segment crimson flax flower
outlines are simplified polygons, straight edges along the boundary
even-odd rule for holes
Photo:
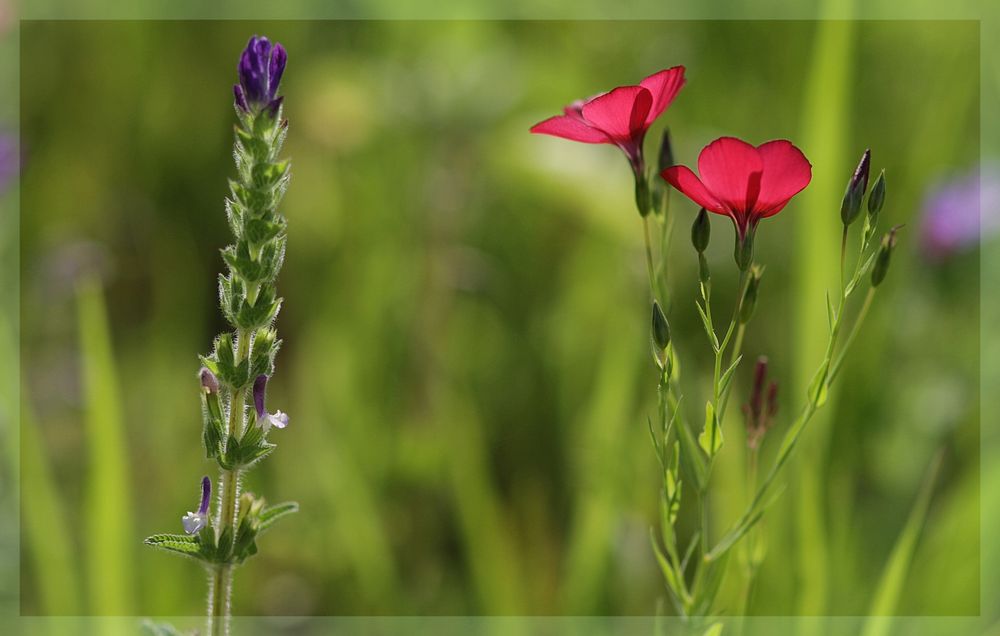
[[[590,144],[612,144],[621,148],[626,155],[637,177],[643,176],[642,144],[649,127],[669,106],[685,83],[684,66],[676,66],[658,72],[642,80],[638,85],[622,86],[585,100],[579,100],[564,108],[564,114],[544,120],[531,128],[532,133],[545,134]]]
[[[734,137],[722,137],[707,145],[701,152],[698,159],[699,176],[686,166],[679,165],[666,168],[662,173],[663,178],[693,201],[710,212],[727,216],[732,219],[737,232],[737,263],[745,270],[752,255],[752,238],[759,221],[779,213],[792,198],[807,186],[811,179],[811,165],[802,152],[788,140],[774,140],[755,146]]]

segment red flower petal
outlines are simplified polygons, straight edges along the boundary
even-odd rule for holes
[[[546,134],[585,143],[610,143],[614,142],[603,132],[590,126],[578,118],[564,115],[550,118],[537,124],[530,129],[531,133]]]
[[[627,143],[639,137],[646,130],[646,118],[652,105],[652,97],[648,90],[639,86],[625,86],[616,88],[587,102],[582,108],[583,117],[594,127],[600,129],[617,142]]]
[[[712,212],[723,214],[727,214],[722,204],[712,195],[694,172],[685,166],[680,165],[667,168],[662,173],[663,178],[675,188],[697,204]]]
[[[704,148],[699,156],[698,165],[700,178],[711,194],[731,211],[738,213],[742,216],[752,210],[759,194],[763,164],[760,155],[755,147],[739,139],[732,137],[723,137],[714,141]]]
[[[806,187],[811,181],[811,165],[802,152],[790,142],[786,140],[774,140],[758,146],[757,150],[763,163],[763,172],[760,184],[760,192],[754,210],[754,215],[764,218],[774,215],[784,207],[790,199]]]
[[[647,127],[671,104],[685,83],[685,66],[676,66],[651,75],[640,82],[640,85],[649,91],[653,99],[652,105],[646,117],[645,123]]]

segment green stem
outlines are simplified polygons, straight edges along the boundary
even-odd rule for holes
[[[829,381],[832,383],[838,374],[847,352],[850,348],[859,331],[861,326],[865,319],[872,304],[876,289],[875,287],[870,287],[866,295],[865,299],[856,319],[845,341],[841,351],[831,368]]]
[[[657,282],[656,269],[654,264],[651,240],[649,226],[648,215],[642,217],[645,250],[647,270],[649,282],[650,292],[654,299],[657,299]]]
[[[218,567],[211,577],[210,610],[208,622],[208,633],[214,636],[227,636],[230,632],[231,604],[230,604],[233,582],[232,565],[224,564]],[[220,478],[220,487],[221,496],[215,525],[217,542],[221,540],[223,531],[227,527],[231,529],[229,540],[234,541],[239,504],[239,492],[241,477],[241,469],[235,468],[230,470],[222,470]],[[226,433],[226,445],[243,435],[244,413],[246,390],[242,388],[232,393]],[[237,333],[237,350],[235,354],[235,365],[238,366],[250,354],[250,333],[240,329]]]

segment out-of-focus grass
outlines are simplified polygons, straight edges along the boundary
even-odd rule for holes
[[[969,167],[977,160],[977,129],[974,25],[910,23],[504,23],[31,23],[24,28],[23,132],[30,159],[23,182],[23,357],[27,402],[35,406],[38,437],[70,543],[91,581],[96,561],[116,563],[120,587],[87,592],[83,613],[130,606],[143,614],[198,614],[205,594],[197,566],[139,549],[142,536],[176,527],[208,465],[200,449],[195,356],[220,328],[214,282],[227,233],[221,202],[231,168],[231,93],[236,55],[250,33],[263,32],[285,44],[291,55],[284,85],[294,177],[286,198],[290,252],[278,287],[286,302],[277,325],[285,342],[268,400],[291,414],[292,426],[276,433],[279,451],[248,477],[247,487],[276,500],[299,499],[303,511],[260,540],[261,554],[236,576],[236,612],[250,614],[649,614],[663,591],[647,538],[656,513],[656,467],[644,424],[655,398],[648,352],[641,233],[625,164],[616,150],[527,135],[527,127],[572,100],[682,62],[690,80],[667,116],[679,162],[694,164],[699,148],[720,134],[795,140],[815,164],[816,180],[801,198],[761,227],[757,255],[769,265],[745,353],[769,355],[781,386],[781,413],[793,413],[824,338],[823,294],[835,281],[840,194],[858,151],[870,145],[891,186],[883,223],[914,222],[925,188],[936,176]],[[898,606],[908,613],[974,613],[978,551],[978,412],[977,264],[974,258],[925,265],[910,235],[904,233],[888,279],[845,371],[809,465],[816,498],[808,526],[799,524],[800,497],[787,496],[768,515],[769,552],[752,612],[780,614],[815,608],[852,615],[865,612],[934,449],[947,446],[939,487]],[[690,405],[700,404],[708,348],[693,310],[695,263],[685,235],[695,210],[677,196],[678,231],[671,257],[675,294],[671,321]],[[748,383],[749,363],[736,384],[712,511],[717,530],[741,511],[743,491],[739,408]],[[709,254],[717,297],[733,297],[731,228],[716,218]],[[28,554],[22,572],[24,613],[49,612],[47,566]],[[87,323],[77,325],[75,288],[82,272],[102,278],[84,297]],[[94,492],[113,492],[121,509],[101,513],[78,503]],[[117,536],[94,552],[84,540],[101,521]],[[24,493],[45,492],[45,479],[25,470]],[[99,352],[100,364],[80,377],[81,351]],[[57,97],[70,94],[81,107],[66,110]],[[962,594],[937,595],[942,579]],[[108,322],[95,311],[104,296]],[[964,537],[959,552],[947,537]]]
[[[90,612],[101,615],[131,615],[134,590],[132,576],[133,557],[132,486],[129,465],[130,455],[124,433],[120,394],[103,294],[99,282],[89,278],[81,281],[78,290],[80,347],[88,462],[85,485],[82,533],[77,536],[77,543],[86,563],[86,588]]]

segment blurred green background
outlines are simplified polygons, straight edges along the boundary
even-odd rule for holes
[[[920,207],[934,183],[975,168],[979,160],[979,28],[973,22],[30,22],[21,31],[21,287],[22,423],[21,612],[25,614],[199,614],[206,590],[198,566],[142,547],[143,536],[180,529],[179,517],[196,504],[198,478],[212,469],[201,453],[196,359],[223,325],[215,300],[220,248],[229,241],[222,204],[232,167],[232,86],[238,54],[251,33],[267,34],[290,50],[284,90],[294,176],[283,209],[289,220],[289,252],[278,288],[286,301],[277,326],[284,341],[268,404],[291,413],[292,425],[274,436],[280,449],[249,477],[247,487],[273,500],[298,499],[303,511],[261,539],[261,554],[237,574],[234,611],[239,614],[652,614],[664,592],[647,537],[656,516],[656,468],[644,421],[655,401],[640,223],[631,205],[631,176],[618,150],[529,135],[528,127],[577,99],[679,63],[687,66],[688,84],[649,137],[670,124],[678,162],[693,164],[702,145],[726,133],[758,143],[780,136],[794,140],[814,163],[814,184],[758,233],[757,256],[768,267],[744,359],[766,353],[782,386],[781,413],[795,413],[826,340],[825,290],[835,285],[842,184],[866,146],[889,179],[885,224],[907,223],[893,267],[834,394],[786,477],[790,487],[766,519],[769,548],[753,614],[864,614],[934,453],[944,448],[943,470],[896,610],[899,614],[979,614],[979,260],[977,250],[931,261],[918,241]],[[694,206],[675,197],[678,232],[670,258],[675,301],[670,314],[691,406],[704,393],[710,353],[694,310],[696,262],[685,237]],[[741,416],[732,408],[710,514],[720,533],[743,507]],[[730,299],[735,282],[729,221],[715,218],[710,258],[717,298]],[[743,365],[733,399],[747,393],[751,364]],[[738,585],[725,591],[723,609],[736,606]]]

